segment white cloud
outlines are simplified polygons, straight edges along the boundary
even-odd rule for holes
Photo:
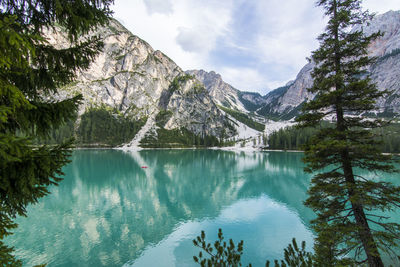
[[[306,63],[306,59],[318,46],[317,36],[323,32],[326,21],[323,17],[323,10],[315,5],[315,1],[309,0],[259,0],[255,1],[239,0],[172,0],[117,0],[114,7],[115,17],[121,20],[128,29],[151,44],[154,48],[162,51],[175,61],[183,69],[197,69],[214,70],[222,74],[223,79],[239,89],[265,92],[266,88],[272,89],[285,84],[289,80],[294,79],[298,72]],[[363,6],[373,12],[382,13],[391,10],[400,10],[400,0],[364,0]],[[227,51],[226,56],[216,52],[217,48],[221,49],[221,43]]]
[[[179,33],[176,38],[177,42],[184,51],[190,52],[207,53],[214,48],[215,44],[215,37],[217,34],[213,32],[213,28],[203,27],[199,27],[191,28],[182,27],[178,28]]]
[[[124,24],[133,34],[137,35],[148,42],[154,48],[162,51],[175,61],[178,65],[184,69],[205,68],[207,64],[208,53],[214,48],[218,37],[227,33],[227,26],[231,18],[230,14],[232,5],[230,1],[220,1],[208,0],[204,1],[186,0],[180,0],[168,1],[164,4],[157,5],[165,0],[117,0],[113,9],[115,12],[115,17],[120,19]],[[163,6],[167,6],[165,12],[163,12]]]
[[[380,14],[384,13],[391,10],[395,11],[400,10],[400,1],[398,0],[364,0],[362,5],[363,5],[364,8],[368,9],[372,12]]]
[[[236,88],[245,91],[258,92],[262,94],[266,93],[267,89],[275,89],[276,82],[268,81],[268,78],[257,70],[250,68],[240,68],[242,67],[235,68],[229,67],[225,67],[217,70],[221,75],[224,81],[230,84]]]
[[[155,13],[165,14],[169,14],[173,13],[172,5],[171,0],[147,0],[145,1],[144,2],[146,7],[149,14],[151,15]]]
[[[306,64],[306,57],[310,57],[310,52],[318,47],[318,43],[316,38],[324,29],[325,21],[321,10],[316,8],[313,1],[305,0],[288,0],[284,1],[276,0],[272,0],[267,2],[263,1],[259,2],[257,10],[262,10],[258,15],[262,30],[259,34],[255,48],[262,56],[263,62],[271,65],[275,65],[277,70],[286,69],[286,75],[281,75],[282,83],[294,78],[299,70]]]

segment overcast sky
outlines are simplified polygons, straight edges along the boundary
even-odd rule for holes
[[[316,38],[324,29],[326,21],[323,17],[323,12],[321,8],[315,6],[315,1],[311,0],[157,0],[115,0],[114,11],[114,17],[124,24],[131,32],[148,42],[154,49],[160,50],[172,59],[184,70],[195,69],[213,70],[221,74],[224,80],[238,89],[248,91],[256,91],[264,94],[271,90],[284,85],[289,81],[294,79],[299,71],[307,63],[306,59],[318,46]],[[364,0],[364,7],[373,12],[381,14],[390,10],[400,10],[400,0]]]

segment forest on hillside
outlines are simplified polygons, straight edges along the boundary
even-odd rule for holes
[[[46,137],[37,138],[35,144],[48,144],[52,145],[59,144],[68,139],[75,138],[75,144],[79,147],[115,147],[131,141],[146,122],[146,118],[138,120],[120,113],[118,110],[105,107],[91,107],[78,119],[77,115],[58,129],[53,129],[50,134]],[[171,112],[162,110],[156,117],[156,121],[158,128],[156,136],[148,135],[141,142],[141,147],[152,148],[189,147],[204,147],[225,146],[231,144],[223,141],[223,136],[219,138],[209,135],[197,135],[185,128],[169,130],[162,128],[171,115]],[[225,127],[232,127],[230,124]]]
[[[268,146],[270,149],[283,150],[303,150],[302,146],[306,144],[318,131],[318,128],[313,128],[309,127],[305,128],[298,128],[295,126],[290,126],[292,127],[287,127],[274,132],[268,137]],[[385,127],[372,130],[375,139],[380,142],[379,147],[382,152],[387,153],[400,153],[400,123],[395,123]],[[320,128],[334,127],[330,124],[326,122],[321,124]]]
[[[74,137],[76,140],[76,145],[80,147],[110,147],[119,145],[131,141],[145,123],[147,119],[135,120],[134,118],[126,117],[116,110],[103,107],[91,107],[81,116],[79,125],[77,122],[77,116],[73,119],[69,121],[58,129],[53,129],[47,138],[40,138],[36,140],[36,143],[43,144],[59,144],[66,140]]]

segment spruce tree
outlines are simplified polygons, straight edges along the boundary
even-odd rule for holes
[[[32,139],[49,136],[50,131],[58,127],[73,117],[81,99],[80,95],[58,101],[48,96],[56,95],[58,88],[73,81],[77,71],[88,68],[90,63],[103,47],[99,37],[88,34],[98,25],[106,24],[111,14],[109,7],[112,0],[76,0],[72,1],[52,0],[0,0],[0,266],[17,266],[22,264],[12,255],[13,249],[6,246],[2,241],[17,226],[14,221],[16,216],[26,216],[26,207],[49,193],[48,186],[59,184],[62,173],[61,169],[68,161],[72,143],[68,141],[55,146],[32,146]],[[55,25],[65,33],[71,45],[64,49],[55,48],[47,42],[44,31],[55,30]],[[91,36],[86,38],[81,36]]]
[[[383,173],[395,172],[391,156],[382,154],[370,129],[381,127],[385,124],[384,120],[360,117],[360,115],[375,111],[375,100],[386,95],[388,91],[379,91],[368,75],[368,67],[375,59],[368,57],[368,45],[380,36],[379,32],[366,37],[361,28],[350,31],[355,25],[365,23],[372,17],[366,12],[361,11],[361,0],[318,0],[317,5],[325,8],[325,14],[329,19],[325,32],[319,36],[320,48],[312,53],[312,59],[317,64],[313,72],[314,85],[308,90],[315,94],[315,98],[306,104],[298,121],[301,127],[320,126],[323,120],[332,120],[334,128],[320,128],[317,133],[305,147],[306,172],[317,172],[312,179],[306,204],[316,212],[317,218],[312,222],[317,235],[315,251],[319,254],[319,260],[323,266],[332,266],[337,264],[343,256],[354,255],[353,259],[357,262],[366,262],[370,266],[383,266],[381,253],[391,251],[400,237],[399,224],[389,222],[375,211],[389,211],[400,205],[400,188],[383,181]],[[363,172],[377,176],[372,179],[361,175]]]

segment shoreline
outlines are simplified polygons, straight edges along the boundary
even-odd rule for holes
[[[169,147],[159,148],[147,148],[137,147],[133,148],[113,147],[74,147],[73,150],[117,150],[127,152],[133,151],[152,150],[218,150],[236,152],[278,152],[301,153],[305,152],[301,150],[293,150],[273,149],[262,149],[258,147],[184,147],[178,148],[180,147],[175,147],[167,148]],[[400,153],[381,153],[384,155],[390,155],[400,157]]]
[[[73,150],[117,150],[127,152],[133,151],[152,150],[219,150],[237,152],[288,152],[301,153],[305,151],[297,150],[291,150],[269,149],[262,149],[258,147],[183,147],[179,147],[149,148],[136,147],[134,148],[112,147],[74,147]]]

